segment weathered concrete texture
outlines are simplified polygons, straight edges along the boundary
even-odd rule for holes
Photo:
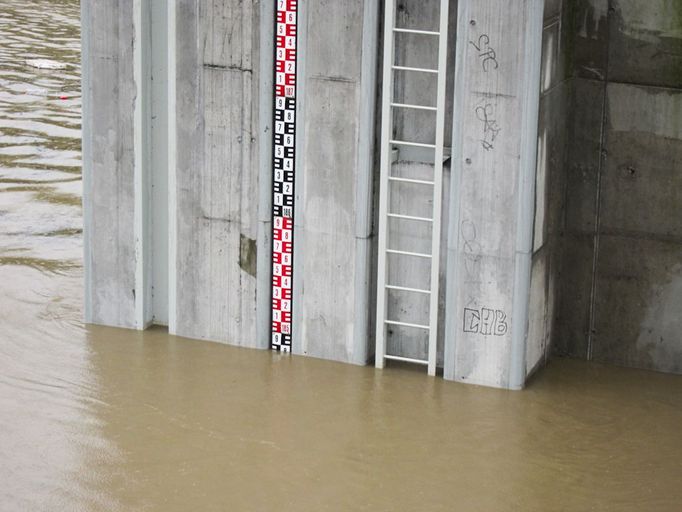
[[[588,358],[588,346],[590,337],[591,321],[593,269],[595,237],[593,233],[583,234],[567,233],[562,241],[561,267],[557,309],[554,336],[552,341],[554,353],[560,356],[568,356],[584,359]]]
[[[682,142],[682,91],[614,84],[610,84],[607,91],[608,105],[608,122],[606,136],[607,163],[602,180],[601,238],[598,257],[593,351],[594,359],[645,368],[682,372],[682,315],[679,308],[682,303]]]
[[[177,77],[177,140],[170,143],[177,145],[176,193],[177,201],[177,250],[175,263],[177,271],[177,301],[175,305],[176,334],[254,347],[266,346],[268,341],[256,337],[256,289],[254,241],[257,237],[257,207],[253,200],[258,196],[258,138],[259,74],[257,66],[259,50],[259,9],[253,2],[214,0],[208,1],[182,0],[177,3]]]
[[[537,110],[528,107],[532,103],[537,108],[539,91],[543,2],[517,0],[501,4],[495,1],[460,2],[458,30],[458,73],[456,81],[455,132],[453,139],[452,213],[449,237],[447,320],[444,370],[445,378],[506,388],[522,386],[525,379],[525,346],[532,246],[532,231],[526,224],[532,224],[533,186],[527,180],[535,174],[535,156],[537,137]],[[485,59],[487,49],[493,49],[497,56],[495,63]]]
[[[608,43],[609,31],[608,18],[609,0],[574,0],[573,26],[575,37],[570,43],[573,48],[575,71],[576,76],[591,79],[604,80],[607,74],[608,58]]]
[[[568,120],[571,124],[568,135],[570,147],[567,164],[567,177],[568,191],[566,199],[566,228],[568,232],[581,234],[594,232],[596,226],[598,181],[602,155],[601,150],[602,125],[604,113],[604,82],[577,78],[571,82],[571,103],[572,109]]]
[[[529,325],[526,346],[526,374],[529,375],[547,360],[554,335],[554,323],[558,275],[560,267],[560,245],[565,209],[565,170],[568,132],[570,127],[568,105],[570,96],[569,75],[564,63],[569,57],[565,43],[566,33],[570,31],[570,13],[566,2],[547,0],[545,4],[545,24],[543,32],[543,44],[540,109],[538,132],[538,152],[535,194],[535,219],[529,314]]]
[[[609,16],[609,70],[608,79],[612,81],[673,87],[682,87],[682,3],[678,0],[612,0],[611,5],[612,12]]]
[[[369,262],[371,243],[371,180],[369,174],[371,153],[363,154],[361,150],[366,138],[373,136],[373,127],[363,122],[365,111],[374,105],[374,69],[363,72],[364,59],[376,59],[370,42],[378,29],[378,11],[362,0],[343,2],[312,0],[303,5],[300,12],[299,55],[302,66],[299,70],[299,121],[295,223],[293,349],[295,353],[364,365],[370,356],[369,337],[371,307],[369,300],[371,269]],[[356,304],[367,304],[359,312]]]
[[[592,300],[592,286],[599,177],[602,156],[601,149],[601,132],[604,104],[604,84],[598,81],[579,78],[571,79],[569,105],[577,108],[571,108],[566,119],[568,126],[566,143],[569,147],[566,164],[566,193],[563,226],[561,276],[556,317],[556,327],[553,340],[554,351],[559,355],[586,358],[588,354],[588,341],[590,337]]]
[[[602,181],[602,201],[601,228],[604,233],[616,231],[656,238],[682,241],[682,135],[682,90],[677,90],[609,84],[607,91],[608,123],[606,130],[606,151],[608,158]]]
[[[682,315],[680,309],[682,302],[682,243],[651,239],[602,235],[600,245],[597,288],[597,297],[595,305],[595,326],[593,356],[594,360],[641,368],[671,372],[682,373]]]
[[[682,44],[682,3],[665,0],[639,2],[627,0],[584,0],[576,4],[575,70],[578,77],[590,77],[596,80],[575,79],[573,85],[572,145],[567,168],[567,197],[565,250],[562,269],[561,302],[557,325],[556,350],[563,354],[649,369],[680,372],[682,366],[681,317],[679,313],[682,228],[682,123],[682,76],[680,72],[680,48]]]
[[[86,0],[82,2],[84,86],[83,91],[83,148],[86,297],[86,322],[130,328],[135,327],[135,270],[136,264],[134,222],[134,194],[135,172],[134,115],[136,99],[134,68],[133,41],[135,37],[133,0],[115,0],[104,2]]]

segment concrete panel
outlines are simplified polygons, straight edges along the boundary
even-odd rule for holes
[[[598,291],[595,306],[595,329],[593,354],[595,360],[629,366],[678,373],[682,373],[682,316],[679,311],[682,300],[682,244],[648,239],[611,236],[602,236],[598,268]]]
[[[525,378],[525,346],[532,246],[533,194],[536,159],[542,32],[543,2],[518,0],[501,4],[492,1],[460,2],[458,33],[458,57],[453,145],[452,210],[449,238],[448,293],[445,357],[445,378],[500,387],[520,388]],[[492,48],[499,57],[493,63],[486,52]]]
[[[587,358],[590,331],[592,278],[593,276],[594,238],[592,234],[582,235],[569,235],[564,238],[563,246],[561,280],[558,303],[555,335],[553,345],[555,353],[559,355],[583,358]]]
[[[562,3],[569,1],[567,0],[545,0],[544,3],[545,4],[544,9],[544,16],[545,20],[547,20],[560,15],[562,6]]]
[[[256,275],[257,203],[252,200],[258,196],[257,134],[258,118],[258,71],[251,68],[258,55],[259,12],[248,2],[214,0],[210,2],[185,0],[178,3],[177,24],[177,159],[176,180],[177,210],[177,273],[176,332],[181,335],[262,348],[268,341],[256,337]]]
[[[367,151],[365,138],[373,139],[373,126],[366,126],[365,110],[373,105],[375,68],[369,74],[365,64],[376,60],[375,54],[369,55],[367,46],[378,31],[378,13],[363,1],[337,2],[320,0],[307,2],[301,13],[304,30],[299,34],[301,67],[300,73],[299,151],[296,192],[297,199],[294,266],[293,352],[300,354],[364,365],[369,357],[369,286],[371,269],[368,263],[371,220],[371,180],[369,174],[372,153]],[[358,303],[368,305],[361,315],[356,315]]]
[[[613,0],[609,29],[609,80],[631,83],[675,87],[682,87],[682,3],[671,0]]]
[[[610,84],[608,88],[608,124],[606,133],[608,161],[602,181],[602,206],[601,227],[604,232],[635,233],[651,237],[682,239],[682,141],[682,91],[658,88]]]
[[[568,231],[576,233],[594,233],[596,226],[596,217],[597,191],[600,170],[603,114],[605,89],[602,82],[577,78],[572,83],[573,90],[570,135],[570,146],[567,166],[566,227]]]
[[[355,191],[357,175],[356,170],[347,164],[355,161],[354,156],[357,150],[357,120],[348,118],[348,111],[357,116],[358,108],[358,89],[357,82],[332,79],[313,78],[309,81],[306,99],[306,108],[315,121],[308,121],[315,138],[307,147],[308,151],[304,167],[305,171],[303,195],[302,199],[305,203],[305,229],[310,231],[351,236],[355,231]]]
[[[568,147],[569,121],[568,108],[569,87],[566,82],[561,82],[545,94],[541,96],[538,135],[538,152],[535,194],[535,212],[534,251],[538,250],[549,240],[551,235],[557,235],[563,230],[566,180],[565,175],[565,170]]]
[[[539,367],[543,365],[547,354],[549,343],[549,326],[552,320],[552,312],[547,308],[551,306],[549,301],[548,278],[550,271],[550,260],[551,252],[546,248],[534,255],[531,273],[529,316],[528,339],[526,346],[526,376],[530,375]]]
[[[84,1],[82,5],[83,19],[83,116],[84,120],[83,139],[84,205],[86,295],[86,322],[122,327],[136,328],[135,311],[135,273],[136,263],[134,221],[135,202],[134,197],[135,170],[134,137],[134,116],[136,97],[133,46],[135,36],[133,0],[117,0],[109,2]]]
[[[572,98],[573,112],[571,148],[568,167],[566,226],[569,233],[565,239],[555,346],[556,353],[666,371],[678,371],[679,357],[674,333],[679,314],[664,304],[662,297],[668,293],[668,303],[675,304],[676,267],[680,252],[674,248],[682,234],[682,178],[678,170],[682,157],[680,119],[682,115],[679,91],[665,87],[680,87],[680,29],[677,3],[664,1],[640,2],[633,0],[581,0],[576,5],[576,74],[597,80],[575,79]]]
[[[564,81],[541,99],[541,121],[540,126],[546,130],[545,155],[544,161],[546,177],[547,203],[545,221],[545,236],[551,239],[555,238],[563,234],[565,227],[566,186],[567,188],[566,168],[570,143],[571,124],[570,93],[570,86],[568,81]],[[544,162],[539,161],[538,165]]]
[[[561,24],[558,20],[552,23],[543,30],[542,55],[541,88],[541,93],[545,93],[564,79],[563,73],[564,69],[560,65]]]
[[[574,58],[575,72],[578,77],[605,81],[607,74],[609,43],[609,0],[575,0],[573,26],[574,36]]]
[[[556,284],[560,277],[561,240],[565,227],[566,164],[573,117],[568,107],[571,99],[571,88],[568,79],[572,74],[573,18],[572,4],[566,1],[554,2],[545,2],[545,23],[543,34],[542,79],[538,133],[537,166],[535,181],[535,214],[529,314],[529,325],[526,346],[525,368],[527,377],[544,364],[549,355],[556,314],[555,308],[562,298],[555,295],[558,289]]]

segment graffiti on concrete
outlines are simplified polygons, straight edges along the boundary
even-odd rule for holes
[[[461,235],[463,242],[464,265],[465,271],[465,284],[479,284],[481,277],[480,267],[481,265],[481,246],[477,239],[477,230],[476,226],[471,220],[465,219],[461,224]]]
[[[480,334],[486,336],[504,336],[508,331],[507,315],[502,311],[483,307],[484,308],[478,309],[464,308],[463,331],[466,333]]]
[[[496,70],[499,66],[496,51],[490,44],[490,37],[486,34],[482,34],[475,43],[473,40],[468,43],[475,48],[478,53],[478,55],[483,71],[487,72],[491,69]]]
[[[496,105],[489,103],[483,103],[476,108],[475,111],[477,119],[482,122],[482,134],[481,145],[486,151],[490,151],[494,149],[494,143],[502,129],[495,118]]]

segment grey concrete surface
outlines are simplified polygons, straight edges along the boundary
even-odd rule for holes
[[[532,248],[532,227],[536,164],[540,72],[544,3],[520,0],[506,3],[459,1],[457,73],[455,91],[451,212],[448,245],[448,278],[444,372],[445,379],[517,389],[524,385]],[[497,57],[491,61],[488,49],[493,49]]]
[[[570,58],[570,40],[572,32],[572,12],[568,1],[546,0],[545,5],[543,35],[540,110],[538,130],[538,156],[535,180],[535,215],[529,315],[529,326],[526,347],[526,372],[527,376],[545,364],[549,357],[552,343],[557,335],[554,317],[561,298],[557,297],[561,254],[561,239],[565,208],[566,170],[570,111],[570,84],[571,74],[567,64]]]
[[[133,0],[116,0],[109,2],[82,1],[83,32],[83,171],[84,193],[85,287],[85,320],[90,323],[133,328],[137,327],[135,312],[136,300],[136,255],[134,217],[135,158],[134,117],[136,106],[136,87],[134,73],[134,49],[131,43],[135,37]]]
[[[174,332],[180,335],[254,347],[267,347],[267,341],[256,336],[256,278],[253,273],[258,225],[258,174],[259,40],[260,12],[252,2],[183,0],[178,3],[176,34],[177,140],[170,142],[177,144],[176,183],[177,219],[175,266],[178,296],[174,305],[176,322]]]
[[[555,351],[560,354],[661,371],[680,372],[682,351],[679,278],[682,265],[682,131],[681,127],[682,65],[679,50],[682,46],[682,3],[662,0],[639,2],[632,0],[578,0],[575,6],[575,39],[571,149],[567,166],[567,183],[564,249],[561,285],[561,300],[556,326]]]
[[[609,81],[678,88],[682,85],[682,3],[676,0],[612,0],[609,17],[608,74]]]
[[[318,0],[305,3],[299,13],[299,62],[299,102],[296,192],[294,275],[293,349],[294,353],[358,364],[366,364],[372,351],[370,335],[372,306],[370,300],[372,269],[370,262],[372,238],[372,164],[374,128],[371,117],[365,117],[366,110],[375,108],[376,40],[379,28],[379,6],[360,0],[345,2],[329,2]],[[364,308],[357,309],[357,304],[365,304]]]

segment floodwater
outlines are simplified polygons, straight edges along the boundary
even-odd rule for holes
[[[681,377],[555,360],[524,392],[516,393],[452,384],[402,366],[382,371],[173,338],[161,330],[139,333],[82,325],[79,50],[78,3],[72,0],[0,0],[0,511],[486,511],[682,511],[682,381]],[[26,59],[50,59],[69,65],[61,71],[29,68]]]

